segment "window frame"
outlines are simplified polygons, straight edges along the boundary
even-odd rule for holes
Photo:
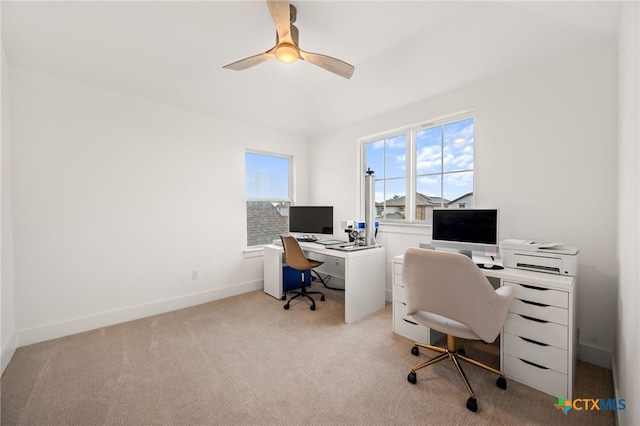
[[[417,152],[417,133],[428,128],[441,127],[453,123],[470,119],[474,120],[473,168],[472,171],[474,175],[473,182],[474,205],[476,204],[475,197],[476,171],[475,167],[476,141],[475,133],[476,115],[474,110],[468,110],[397,128],[365,137],[358,140],[359,176],[358,184],[360,208],[360,213],[364,218],[365,202],[365,174],[367,167],[366,148],[368,143],[376,142],[385,139],[389,139],[404,134],[406,142],[405,151],[405,219],[394,219],[382,218],[378,219],[381,223],[390,224],[430,225],[430,221],[416,219],[417,166],[416,162]],[[444,184],[444,176],[453,173],[440,170],[442,185]],[[441,198],[441,208],[443,203]]]
[[[244,162],[245,170],[244,170],[245,186],[245,245],[247,249],[259,249],[271,243],[256,244],[254,245],[249,245],[249,225],[248,217],[246,213],[246,208],[249,202],[254,201],[276,203],[286,203],[290,206],[294,204],[294,160],[294,156],[292,155],[252,149],[246,148],[244,151]],[[246,195],[247,191],[246,186],[247,168],[246,155],[249,154],[253,154],[284,159],[288,160],[287,181],[287,198],[267,197],[249,197]]]

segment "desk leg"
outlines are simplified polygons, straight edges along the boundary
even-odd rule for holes
[[[264,292],[278,299],[281,299],[283,294],[282,275],[282,270],[283,266],[282,263],[282,251],[278,250],[268,249],[265,248],[263,261],[264,283]]]
[[[364,256],[348,259],[345,263],[345,322],[349,323],[357,320],[375,312],[385,307],[385,252],[382,251],[368,256]]]

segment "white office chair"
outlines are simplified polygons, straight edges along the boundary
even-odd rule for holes
[[[445,359],[450,359],[454,364],[470,395],[467,401],[467,408],[475,412],[477,408],[476,395],[472,389],[463,371],[459,361],[464,361],[499,375],[497,386],[506,390],[506,378],[503,372],[465,356],[464,349],[456,350],[456,337],[492,343],[498,337],[506,320],[509,306],[513,298],[513,288],[505,286],[495,290],[481,271],[469,257],[460,254],[423,249],[411,248],[404,254],[403,277],[406,291],[407,311],[418,323],[433,329],[447,334],[447,349],[417,342],[412,349],[412,354],[419,355],[419,347],[430,349],[441,354],[413,368],[406,379],[414,385],[417,381],[416,371]]]

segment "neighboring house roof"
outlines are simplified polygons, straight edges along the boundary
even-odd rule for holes
[[[452,204],[457,202],[462,199],[473,195],[473,192],[469,192],[455,199],[450,201],[449,204]]]
[[[272,243],[274,238],[281,234],[286,234],[288,231],[288,217],[280,214],[277,208],[269,202],[255,201],[247,201],[247,219],[248,239],[247,243],[249,246],[253,245],[268,244]]]
[[[420,207],[425,206],[430,207],[428,206],[439,207],[443,202],[446,206],[451,202],[446,199],[440,197],[428,196],[420,193],[416,193],[416,206]],[[387,199],[385,203],[387,207],[402,207],[406,205],[405,195],[400,197],[394,198],[388,200]],[[381,201],[380,203],[376,203],[376,206],[380,207],[384,205]]]

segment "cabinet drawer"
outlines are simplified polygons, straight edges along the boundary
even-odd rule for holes
[[[393,285],[393,300],[395,301],[406,302],[406,291],[405,287],[397,285]]]
[[[562,373],[567,374],[568,362],[568,355],[567,351],[556,347],[539,344],[526,340],[519,336],[508,333],[504,333],[504,339],[502,343],[504,354],[508,354],[513,356]]]
[[[567,292],[540,287],[537,286],[505,281],[503,285],[508,285],[514,287],[514,298],[547,305],[556,306],[562,308],[568,308],[568,303],[569,297]]]
[[[526,318],[520,315],[509,312],[504,327],[504,332],[509,333],[566,350],[568,349],[568,327],[550,322],[541,322],[538,320]]]
[[[393,273],[397,275],[402,275],[403,263],[399,263],[395,262],[393,264]]]
[[[406,319],[405,317],[397,316],[394,319],[394,332],[400,335],[416,342],[428,343],[429,337],[429,329],[426,327]]]
[[[393,277],[393,284],[396,285],[400,286],[404,286],[404,282],[402,278],[402,275],[398,274],[394,274]]]
[[[510,306],[509,311],[514,313],[563,325],[568,325],[568,310],[554,306],[542,304],[525,300],[516,299],[514,298]]]
[[[550,369],[547,369],[532,365],[516,357],[504,354],[504,372],[508,378],[515,380],[552,395],[558,397],[568,398],[568,386],[567,375]]]
[[[401,317],[407,320],[412,322],[416,322],[413,318],[407,315],[407,307],[405,303],[396,299],[393,302],[393,313],[394,317]]]

